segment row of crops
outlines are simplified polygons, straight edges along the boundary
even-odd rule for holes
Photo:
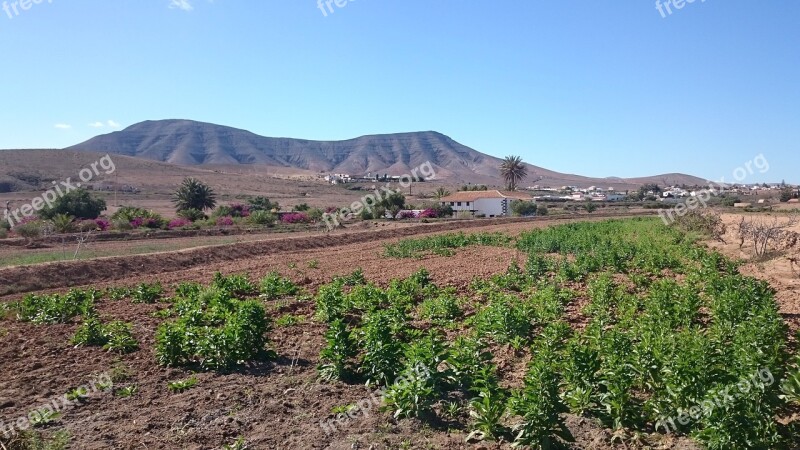
[[[360,270],[336,278],[310,293],[274,272],[256,283],[245,275],[215,276],[208,286],[183,282],[170,296],[157,284],[97,291],[74,291],[64,295],[28,296],[13,306],[19,319],[42,324],[81,320],[73,342],[125,353],[139,348],[128,324],[99,317],[95,303],[107,300],[165,304],[156,314],[164,320],[155,333],[155,355],[159,365],[225,372],[274,357],[267,339],[276,319],[267,305],[276,300],[306,302],[326,329],[317,367],[318,382],[364,384],[380,389],[384,408],[399,420],[418,420],[463,431],[468,440],[504,440],[527,448],[552,448],[574,439],[565,423],[566,414],[586,417],[612,431],[621,440],[656,442],[665,434],[689,436],[709,449],[793,448],[798,445],[794,423],[779,419],[793,416],[800,401],[800,373],[788,347],[788,331],[778,312],[772,289],[764,282],[740,275],[737,263],[697,245],[696,238],[652,220],[638,219],[564,225],[522,233],[516,240],[501,234],[455,234],[401,241],[386,248],[388,257],[449,256],[458,248],[474,245],[516,246],[522,258],[504,273],[463,286],[438,286],[425,269],[382,285],[370,282]],[[521,378],[498,368],[516,366],[525,367]]]

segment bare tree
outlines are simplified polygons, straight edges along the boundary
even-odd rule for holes
[[[777,251],[787,250],[796,246],[799,234],[786,229],[798,223],[798,219],[797,215],[793,215],[785,220],[780,220],[776,217],[769,219],[745,219],[743,216],[737,226],[738,235],[741,249],[748,241],[752,242],[756,256],[760,258],[764,258],[772,252]]]

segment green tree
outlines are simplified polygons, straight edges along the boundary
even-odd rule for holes
[[[257,210],[268,211],[277,210],[281,208],[277,202],[272,202],[267,198],[263,196],[258,196],[253,198],[248,201],[251,211],[259,211]]]
[[[207,209],[213,209],[216,204],[216,196],[212,188],[206,184],[194,178],[185,178],[180,188],[173,194],[173,201],[178,211],[191,209],[195,209],[203,211]]]
[[[794,198],[794,193],[792,189],[790,188],[785,188],[781,190],[780,199],[781,202],[787,202],[793,198]]]
[[[505,181],[507,189],[512,191],[516,190],[518,185],[527,175],[527,169],[524,164],[521,157],[517,156],[507,156],[503,161],[500,166],[501,175]]]
[[[531,201],[519,200],[513,200],[510,205],[513,216],[525,216],[534,215],[536,212],[538,207],[537,204]]]
[[[406,200],[404,195],[400,192],[394,192],[387,195],[380,200],[376,205],[389,210],[399,210],[404,208]]]
[[[96,219],[106,208],[106,204],[105,200],[93,197],[89,192],[84,189],[78,189],[67,193],[55,200],[50,207],[47,206],[39,212],[39,216],[43,219],[50,220],[60,214],[70,215],[79,219]]]

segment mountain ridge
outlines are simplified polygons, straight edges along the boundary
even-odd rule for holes
[[[307,170],[318,173],[347,173],[353,175],[364,175],[371,173],[405,174],[429,161],[436,171],[437,177],[455,182],[472,183],[502,184],[499,169],[501,159],[472,149],[437,131],[428,131],[366,135],[341,141],[321,141],[281,137],[265,137],[243,129],[183,119],[143,121],[118,131],[98,136],[64,150],[110,153],[187,166],[228,165],[259,165]],[[556,172],[528,163],[528,177],[525,181],[526,185],[575,185],[583,187],[612,183],[629,187],[650,182],[661,184],[704,184],[705,180],[685,174],[665,174],[625,179],[616,177],[596,178]]]

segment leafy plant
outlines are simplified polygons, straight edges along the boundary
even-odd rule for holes
[[[99,291],[93,290],[82,291],[78,290],[71,290],[67,295],[56,294],[48,295],[39,295],[29,294],[14,305],[19,320],[25,322],[31,322],[39,324],[45,324],[66,323],[77,316],[89,317],[95,315],[95,302],[100,296]]]
[[[264,299],[271,300],[289,296],[295,295],[299,292],[299,288],[290,279],[282,277],[276,272],[271,272],[261,280],[261,294]]]
[[[204,369],[222,370],[267,355],[265,348],[267,341],[266,334],[272,326],[262,304],[256,301],[234,299],[229,291],[211,288],[177,301],[174,308],[176,320],[162,324],[158,329],[156,335],[156,355],[161,365],[184,365],[197,363]]]
[[[138,391],[138,387],[135,385],[130,385],[125,387],[117,389],[115,393],[117,397],[124,398],[129,398],[135,395]]]
[[[133,298],[133,303],[140,303],[151,304],[157,302],[161,297],[164,291],[164,290],[159,281],[155,283],[141,283],[132,290],[130,294]]]
[[[168,386],[169,390],[175,393],[180,393],[190,389],[196,386],[199,382],[196,377],[193,376],[187,379],[172,382],[168,382]]]
[[[364,325],[361,331],[361,343],[363,351],[363,356],[361,362],[361,369],[364,376],[367,380],[367,384],[374,384],[386,386],[392,384],[402,366],[402,346],[392,334],[392,318],[389,312],[380,310],[365,316]]]
[[[330,323],[328,331],[325,333],[326,347],[321,351],[320,358],[322,363],[318,368],[321,377],[327,381],[344,379],[349,375],[348,366],[351,359],[357,355],[358,351],[354,340],[345,323],[340,319],[336,319]]]
[[[213,209],[216,204],[216,195],[210,186],[194,178],[189,177],[184,179],[180,187],[173,195],[173,201],[177,211],[182,211],[192,209],[203,211],[207,209]]]

